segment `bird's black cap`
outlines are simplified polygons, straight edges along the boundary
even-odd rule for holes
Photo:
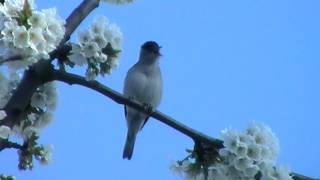
[[[152,52],[156,54],[161,55],[160,52],[160,50],[161,46],[160,46],[154,41],[148,41],[144,43],[141,47],[143,49],[147,51]]]

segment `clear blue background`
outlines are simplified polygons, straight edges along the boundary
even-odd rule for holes
[[[87,27],[95,15],[102,14],[120,26],[124,35],[124,44],[119,67],[108,78],[97,78],[104,84],[121,92],[126,71],[136,62],[140,45],[147,40],[155,40],[163,46],[161,64],[165,86],[163,99],[159,110],[194,128],[217,138],[221,129],[229,127],[243,129],[253,120],[269,124],[280,140],[281,149],[278,162],[289,166],[293,171],[311,176],[320,177],[320,143],[319,138],[320,116],[320,88],[319,84],[320,70],[320,28],[319,24],[320,14],[320,1],[316,0],[214,0],[192,1],[137,0],[134,4],[123,6],[116,6],[103,3],[82,23],[81,28]],[[138,137],[132,161],[122,160],[122,152],[126,131],[123,108],[108,98],[86,88],[58,83],[59,91],[59,101],[54,120],[48,129],[43,130],[40,142],[54,145],[53,160],[49,166],[41,166],[37,162],[33,171],[22,172],[17,170],[17,156],[14,150],[6,150],[0,153],[0,172],[16,175],[18,179],[39,180],[93,179],[132,180],[170,180],[179,179],[168,170],[169,163],[185,156],[185,149],[193,147],[192,141],[183,135],[155,120],[150,120]],[[56,6],[63,17],[67,17],[71,11],[80,1],[70,1],[38,0],[38,7],[45,8]],[[82,74],[83,70],[75,70]]]

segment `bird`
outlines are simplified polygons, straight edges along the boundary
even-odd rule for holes
[[[158,107],[160,103],[162,96],[163,83],[159,64],[159,60],[161,56],[160,50],[161,46],[160,46],[154,41],[148,41],[143,43],[140,49],[140,52],[138,60],[128,71],[124,83],[123,94],[129,98],[136,100],[152,108],[153,109]],[[149,117],[147,114],[126,105],[124,107],[125,116],[128,130],[125,144],[123,152],[123,159],[128,159],[129,161],[132,157],[135,142],[137,134],[143,127],[147,121]]]

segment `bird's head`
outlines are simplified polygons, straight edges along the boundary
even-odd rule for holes
[[[147,41],[141,46],[141,50],[140,59],[143,59],[143,61],[154,61],[158,59],[161,55],[160,50],[161,46],[160,46],[154,41]]]

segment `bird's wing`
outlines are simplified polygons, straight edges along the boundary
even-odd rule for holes
[[[139,101],[141,101],[143,100],[145,95],[144,92],[146,85],[147,87],[148,81],[146,75],[141,71],[140,71],[138,67],[134,66],[128,71],[126,78],[125,79],[123,94],[129,97],[133,97],[135,99]]]
[[[144,90],[147,84],[147,78],[145,74],[136,67],[138,66],[133,66],[128,72],[125,79],[123,92],[125,96],[133,98],[139,101],[142,101],[144,98]],[[125,116],[127,116],[128,112],[128,107],[125,106],[124,109]]]

